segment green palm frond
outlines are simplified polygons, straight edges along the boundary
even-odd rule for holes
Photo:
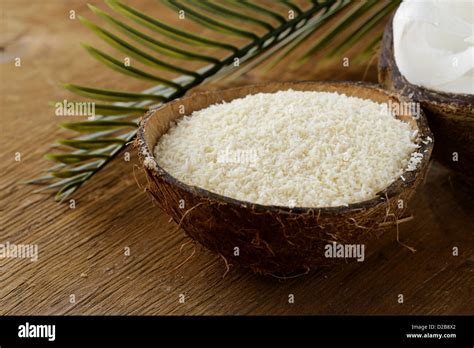
[[[62,127],[76,132],[76,136],[69,139],[58,140],[55,146],[62,152],[45,155],[56,164],[44,175],[28,183],[43,185],[37,192],[55,191],[57,200],[61,201],[68,197],[119,154],[135,136],[140,116],[149,109],[181,96],[194,87],[206,81],[244,72],[260,64],[270,62],[266,69],[271,69],[300,47],[307,47],[296,62],[303,63],[312,56],[320,52],[336,39],[340,42],[327,53],[329,57],[345,52],[363,37],[372,33],[374,28],[398,5],[399,1],[387,1],[365,0],[352,2],[348,0],[312,0],[294,2],[290,0],[254,1],[240,0],[162,0],[157,3],[165,4],[176,13],[183,13],[186,20],[204,29],[206,34],[200,35],[185,27],[178,27],[161,18],[156,18],[117,0],[105,0],[108,10],[89,5],[90,9],[96,18],[106,23],[106,27],[91,19],[79,17],[80,21],[105,42],[115,53],[106,52],[87,44],[82,45],[91,56],[112,70],[125,76],[154,83],[154,87],[141,92],[107,89],[66,83],[65,88],[79,96],[102,102],[94,105],[95,115],[92,119],[61,124]],[[380,39],[379,30],[359,58],[363,59],[376,46]],[[336,20],[336,24],[310,43],[311,38],[327,23]],[[199,64],[197,69],[183,68],[183,61],[192,61],[194,65]],[[123,55],[133,60],[133,64],[124,64]]]

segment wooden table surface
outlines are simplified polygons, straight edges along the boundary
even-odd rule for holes
[[[156,209],[150,198],[138,188],[133,173],[137,154],[131,150],[132,161],[128,162],[119,157],[76,194],[76,208],[71,210],[68,204],[56,204],[50,196],[31,193],[32,187],[20,185],[20,181],[37,176],[51,164],[42,158],[54,140],[69,134],[56,126],[65,120],[55,116],[48,102],[73,97],[59,86],[62,81],[119,88],[126,81],[129,90],[142,90],[150,85],[137,80],[125,79],[96,62],[79,46],[79,42],[88,42],[101,46],[100,41],[77,21],[68,19],[69,9],[92,18],[85,1],[48,0],[35,2],[11,0],[0,0],[2,13],[1,112],[0,243],[38,244],[39,260],[0,258],[0,315],[42,314],[141,314],[145,315],[256,314],[474,314],[473,290],[474,278],[474,196],[473,191],[448,170],[433,162],[425,183],[410,206],[414,219],[400,225],[400,240],[417,250],[414,254],[396,241],[396,229],[389,231],[378,241],[378,246],[365,261],[333,269],[320,270],[304,277],[283,281],[254,275],[246,271],[232,268],[223,278],[226,269],[222,259],[190,241],[167,216]],[[319,69],[311,62],[298,71],[278,70],[264,76],[257,71],[240,77],[233,85],[264,79],[362,78],[366,65],[341,66]],[[375,62],[371,63],[366,77],[375,80]],[[156,11],[156,2],[145,2],[139,7]],[[14,67],[14,57],[21,57],[21,67]],[[288,303],[289,294],[294,294],[295,303]],[[21,153],[21,161],[15,161],[16,152]],[[458,256],[452,255],[455,247],[459,250]],[[145,180],[138,169],[138,180]],[[217,88],[214,84],[201,89]],[[400,293],[405,301],[399,303]],[[131,255],[124,255],[128,247]]]

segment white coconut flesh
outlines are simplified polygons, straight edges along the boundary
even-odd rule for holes
[[[474,0],[405,0],[398,8],[393,20],[393,40],[395,61],[401,73],[410,83],[437,91],[461,94],[474,94]]]

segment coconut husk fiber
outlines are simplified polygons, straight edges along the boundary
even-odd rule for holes
[[[331,259],[324,256],[325,245],[334,242],[345,244],[363,244],[387,228],[396,229],[396,223],[405,213],[407,204],[426,173],[433,142],[420,143],[420,152],[426,151],[421,163],[415,171],[403,173],[404,180],[398,179],[374,198],[367,201],[340,207],[298,207],[266,206],[232,199],[180,182],[160,167],[153,157],[153,149],[161,135],[168,130],[170,123],[183,116],[180,112],[183,106],[186,115],[215,103],[234,99],[261,92],[274,92],[280,90],[324,91],[337,92],[381,102],[408,102],[407,98],[396,95],[372,85],[349,82],[282,82],[236,88],[198,94],[173,101],[149,112],[142,120],[136,142],[142,164],[148,180],[147,190],[155,199],[159,208],[171,216],[178,225],[192,238],[223,257],[229,265],[245,267],[259,274],[287,277],[306,273],[318,267],[347,262],[347,259]],[[413,130],[418,130],[421,139],[432,136],[424,115],[401,114],[396,116],[410,124]],[[403,208],[399,207],[399,200],[403,201]]]
[[[429,125],[436,138],[436,145],[434,149],[433,156],[442,163],[459,173],[468,178],[469,183],[474,181],[474,96],[469,94],[458,94],[434,91],[423,87],[411,84],[400,72],[396,64],[394,56],[392,17],[386,27],[384,34],[379,62],[379,81],[385,88],[409,97],[419,102],[428,119]],[[420,57],[420,59],[431,59],[431,57]]]

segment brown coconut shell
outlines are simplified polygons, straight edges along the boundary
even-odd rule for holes
[[[173,218],[188,235],[209,249],[218,253],[230,264],[249,268],[256,273],[278,276],[291,276],[301,274],[319,266],[348,262],[343,259],[331,259],[324,256],[325,246],[332,242],[353,244],[366,242],[390,225],[394,229],[394,225],[404,213],[408,202],[426,172],[433,143],[421,141],[432,136],[424,115],[415,116],[410,114],[396,116],[409,123],[414,130],[418,129],[420,150],[426,154],[416,170],[403,173],[404,180],[398,179],[372,199],[347,206],[333,207],[302,207],[266,206],[229,198],[179,181],[160,167],[153,157],[153,150],[160,136],[168,130],[170,124],[182,116],[179,111],[184,106],[186,115],[213,104],[261,92],[275,92],[279,90],[323,91],[336,92],[380,102],[408,102],[406,98],[398,96],[372,85],[346,82],[283,82],[257,85],[203,93],[175,100],[145,115],[140,126],[136,143],[139,148],[139,155],[148,179],[147,191],[155,198],[159,207]],[[184,208],[179,207],[182,199],[186,203]],[[398,206],[401,199],[404,203],[402,209]]]
[[[474,177],[474,96],[469,94],[456,94],[436,91],[412,84],[401,74],[395,62],[393,38],[393,15],[385,29],[379,61],[379,81],[385,88],[409,97],[418,102],[426,114],[430,127],[436,138],[436,145],[434,149],[433,156],[442,163],[448,166],[457,172],[469,178],[470,182]],[[430,57],[420,57],[420,59],[430,59]]]

